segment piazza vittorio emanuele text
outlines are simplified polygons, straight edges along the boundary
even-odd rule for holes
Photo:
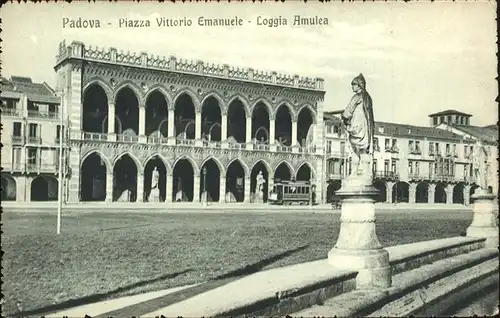
[[[22,202],[58,200],[60,119],[63,113],[63,151],[64,200],[68,203],[91,201],[120,202],[185,202],[254,203],[257,175],[264,177],[264,203],[275,182],[286,180],[311,182],[315,187],[316,203],[331,202],[351,168],[351,155],[338,112],[324,109],[342,109],[345,105],[324,105],[324,79],[302,77],[181,59],[176,57],[156,57],[143,52],[125,53],[113,48],[105,49],[93,48],[80,42],[60,42],[55,63],[56,87],[33,82],[30,77],[14,76],[2,81],[2,121],[4,128],[2,166],[2,200]],[[485,149],[489,190],[497,193],[497,125],[475,126],[471,124],[472,115],[446,108],[429,116],[429,126],[416,126],[393,123],[375,122],[374,186],[379,190],[378,202],[389,202],[469,204],[470,196],[477,186],[474,157],[478,149]]]

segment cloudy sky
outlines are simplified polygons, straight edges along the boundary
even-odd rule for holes
[[[179,57],[285,73],[324,78],[326,93],[325,104],[326,110],[343,109],[351,97],[350,80],[361,71],[367,79],[367,88],[373,97],[376,120],[422,125],[428,125],[428,114],[447,109],[454,109],[473,114],[472,123],[476,125],[496,124],[497,110],[495,99],[498,94],[496,82],[495,1],[477,1],[472,2],[352,3],[308,4],[298,3],[208,3],[107,3],[65,3],[7,4],[2,9],[2,76],[8,77],[12,75],[29,76],[36,81],[45,81],[55,87],[55,74],[53,69],[58,43],[62,40],[78,40],[92,46],[111,47],[126,51],[144,51],[157,55],[175,55]],[[253,22],[232,28],[198,27],[196,21],[199,16],[210,17],[239,17]],[[102,29],[71,29],[62,27],[64,18],[100,19]],[[160,28],[154,25],[156,17],[175,18],[191,17],[194,26],[180,28]],[[305,17],[319,16],[329,18],[328,26],[291,26],[295,14]],[[118,18],[139,19],[151,19],[152,27],[144,29],[118,28]],[[256,25],[257,16],[288,18],[288,25],[274,28]]]

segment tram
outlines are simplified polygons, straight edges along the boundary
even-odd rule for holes
[[[315,204],[315,199],[316,195],[315,190],[315,186],[308,181],[295,181],[279,180],[275,180],[275,182],[272,191],[271,190],[268,197],[268,201],[270,204],[283,205],[290,205],[294,203],[302,204]]]

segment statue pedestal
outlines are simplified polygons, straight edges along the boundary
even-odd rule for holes
[[[378,192],[371,184],[371,179],[363,176],[347,178],[340,190],[335,193],[342,197],[341,218],[341,225],[338,239],[334,248],[332,248],[328,254],[328,262],[335,268],[359,271],[356,280],[356,289],[366,289],[387,288],[391,286],[392,282],[392,271],[389,261],[389,254],[381,245],[376,235],[374,198]]]
[[[495,204],[495,195],[490,193],[484,189],[478,188],[471,197],[473,201],[473,219],[470,226],[466,229],[466,235],[470,237],[486,237],[486,247],[498,248],[499,244],[499,230],[496,221],[496,216],[494,212]]]
[[[148,202],[160,202],[160,196],[159,189],[157,188],[153,188],[155,189],[151,189],[148,199]]]
[[[130,202],[130,190],[126,189],[127,190],[124,190],[118,199],[117,202]]]

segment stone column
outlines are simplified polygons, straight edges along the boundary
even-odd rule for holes
[[[253,148],[252,143],[251,145],[252,139],[252,117],[250,116],[251,117],[246,117],[246,144],[247,149],[252,150]]]
[[[105,201],[108,202],[112,202],[113,200],[113,194],[114,182],[113,173],[112,171],[106,173],[106,197]]]
[[[195,139],[197,140],[201,140],[201,120],[201,112],[196,112],[195,115]]]
[[[138,136],[139,142],[146,142],[145,129],[146,123],[145,114],[145,110],[146,110],[144,105],[139,105],[139,134]]]
[[[249,175],[247,178],[247,175],[244,179],[244,202],[246,203],[250,203],[250,199],[251,191],[250,186],[251,188],[251,182]]]
[[[453,187],[455,187],[451,184],[448,184],[446,190],[445,188],[446,198],[446,203],[448,204],[452,204],[453,202]]]
[[[137,198],[136,202],[144,202],[144,175],[142,171],[138,171],[137,176],[137,192],[136,196]]]
[[[165,202],[167,203],[171,203],[173,200],[173,185],[174,181],[173,177],[173,173],[169,173],[167,170],[166,179],[166,183]]]
[[[392,203],[392,197],[394,182],[390,181],[389,181],[387,182],[386,183],[386,203]]]
[[[222,116],[221,114],[221,141],[225,141],[228,138],[227,133],[228,122],[227,118],[227,114],[223,114]]]
[[[269,144],[271,145],[275,144],[276,137],[275,133],[275,119],[273,118],[269,120]]]
[[[112,141],[116,141],[115,122],[115,107],[114,102],[110,102],[108,105],[108,125],[107,129],[108,133],[108,140]]]
[[[376,233],[375,216],[375,198],[378,192],[371,184],[371,180],[363,180],[360,178],[347,178],[337,194],[342,198],[341,217],[341,225],[338,239],[336,245],[332,248],[328,254],[328,261],[333,267],[342,269],[357,270],[356,285],[356,289],[375,289],[379,288],[384,289],[390,287],[392,283],[392,269],[389,263],[389,254],[382,246],[379,241]]]
[[[200,183],[201,185],[200,178],[200,173],[198,173],[194,175],[193,190],[193,202],[197,203],[200,202]]]
[[[465,234],[469,237],[482,237],[486,238],[486,247],[491,248],[498,248],[499,244],[499,230],[496,224],[496,216],[494,212],[495,204],[495,195],[484,189],[478,188],[471,197],[473,201],[473,219],[471,224],[467,229]]]
[[[435,192],[436,184],[429,184],[428,191],[428,203],[431,204],[435,202]]]
[[[226,202],[225,198],[226,190],[226,178],[225,176],[221,176],[220,179],[219,197],[219,203],[224,203]]]
[[[416,203],[416,192],[417,184],[413,183],[410,183],[409,190],[409,203],[413,204]]]
[[[294,146],[298,144],[297,139],[297,121],[295,120],[293,121],[292,122],[292,137],[291,135],[292,140],[291,145]]]
[[[174,109],[169,109],[168,112],[168,124],[167,131],[168,143],[169,145],[173,145],[175,142],[175,114]]]
[[[463,191],[463,193],[464,205],[469,206],[470,204],[470,185],[465,185]]]

